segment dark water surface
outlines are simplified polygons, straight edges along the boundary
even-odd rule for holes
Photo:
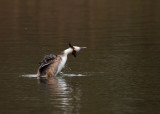
[[[160,1],[140,0],[142,1],[116,0],[72,0],[68,1],[52,0],[0,0],[0,65],[0,114],[7,114],[80,114],[160,114],[160,12]],[[58,54],[64,49],[68,48],[68,42],[71,42],[75,45],[88,47],[87,49],[78,53],[77,59],[69,55],[66,68],[63,71],[64,74],[58,75],[56,80],[50,80],[45,83],[38,81],[35,76],[38,66],[38,62],[47,54],[54,53]]]

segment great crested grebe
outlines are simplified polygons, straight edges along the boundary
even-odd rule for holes
[[[69,42],[69,48],[63,51],[62,54],[58,55],[51,54],[44,57],[44,59],[39,63],[40,65],[38,69],[37,76],[38,80],[40,78],[47,78],[55,76],[60,72],[61,72],[62,68],[64,68],[65,64],[67,60],[67,55],[71,53],[72,53],[73,56],[76,57],[78,51],[80,51],[82,49],[87,48],[85,47],[72,46]]]

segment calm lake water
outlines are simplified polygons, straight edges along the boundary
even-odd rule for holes
[[[68,1],[52,0],[0,0],[0,65],[1,63],[0,72],[0,113],[3,114],[159,114],[160,112],[160,12],[160,1],[140,0],[142,1],[114,0],[72,0]],[[63,74],[58,75],[56,80],[49,80],[44,83],[36,79],[36,74],[38,67],[38,63],[46,54],[58,54],[68,47],[69,41],[74,45],[89,47],[88,48],[79,52],[77,58],[75,58],[71,55],[68,56],[68,60],[65,69],[63,69]]]

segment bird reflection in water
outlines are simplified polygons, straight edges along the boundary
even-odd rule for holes
[[[49,100],[50,104],[52,104],[55,109],[58,108],[58,110],[63,110],[67,112],[68,113],[74,112],[78,112],[78,111],[80,108],[81,107],[79,101],[80,101],[81,93],[80,89],[75,87],[70,84],[67,84],[66,80],[64,78],[60,77],[51,77],[48,79],[39,79],[38,81],[39,85],[43,88],[43,90],[47,91],[48,94],[49,92]]]

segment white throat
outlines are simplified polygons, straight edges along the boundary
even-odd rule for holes
[[[58,74],[64,67],[67,60],[67,56],[70,52],[71,54],[73,50],[72,48],[67,48],[69,49],[64,50],[62,55],[60,55],[62,60],[61,61],[59,65],[58,66],[58,70],[56,74]]]
[[[72,53],[73,49],[71,48],[67,48],[69,49],[64,50],[64,54],[67,55],[70,53]]]

